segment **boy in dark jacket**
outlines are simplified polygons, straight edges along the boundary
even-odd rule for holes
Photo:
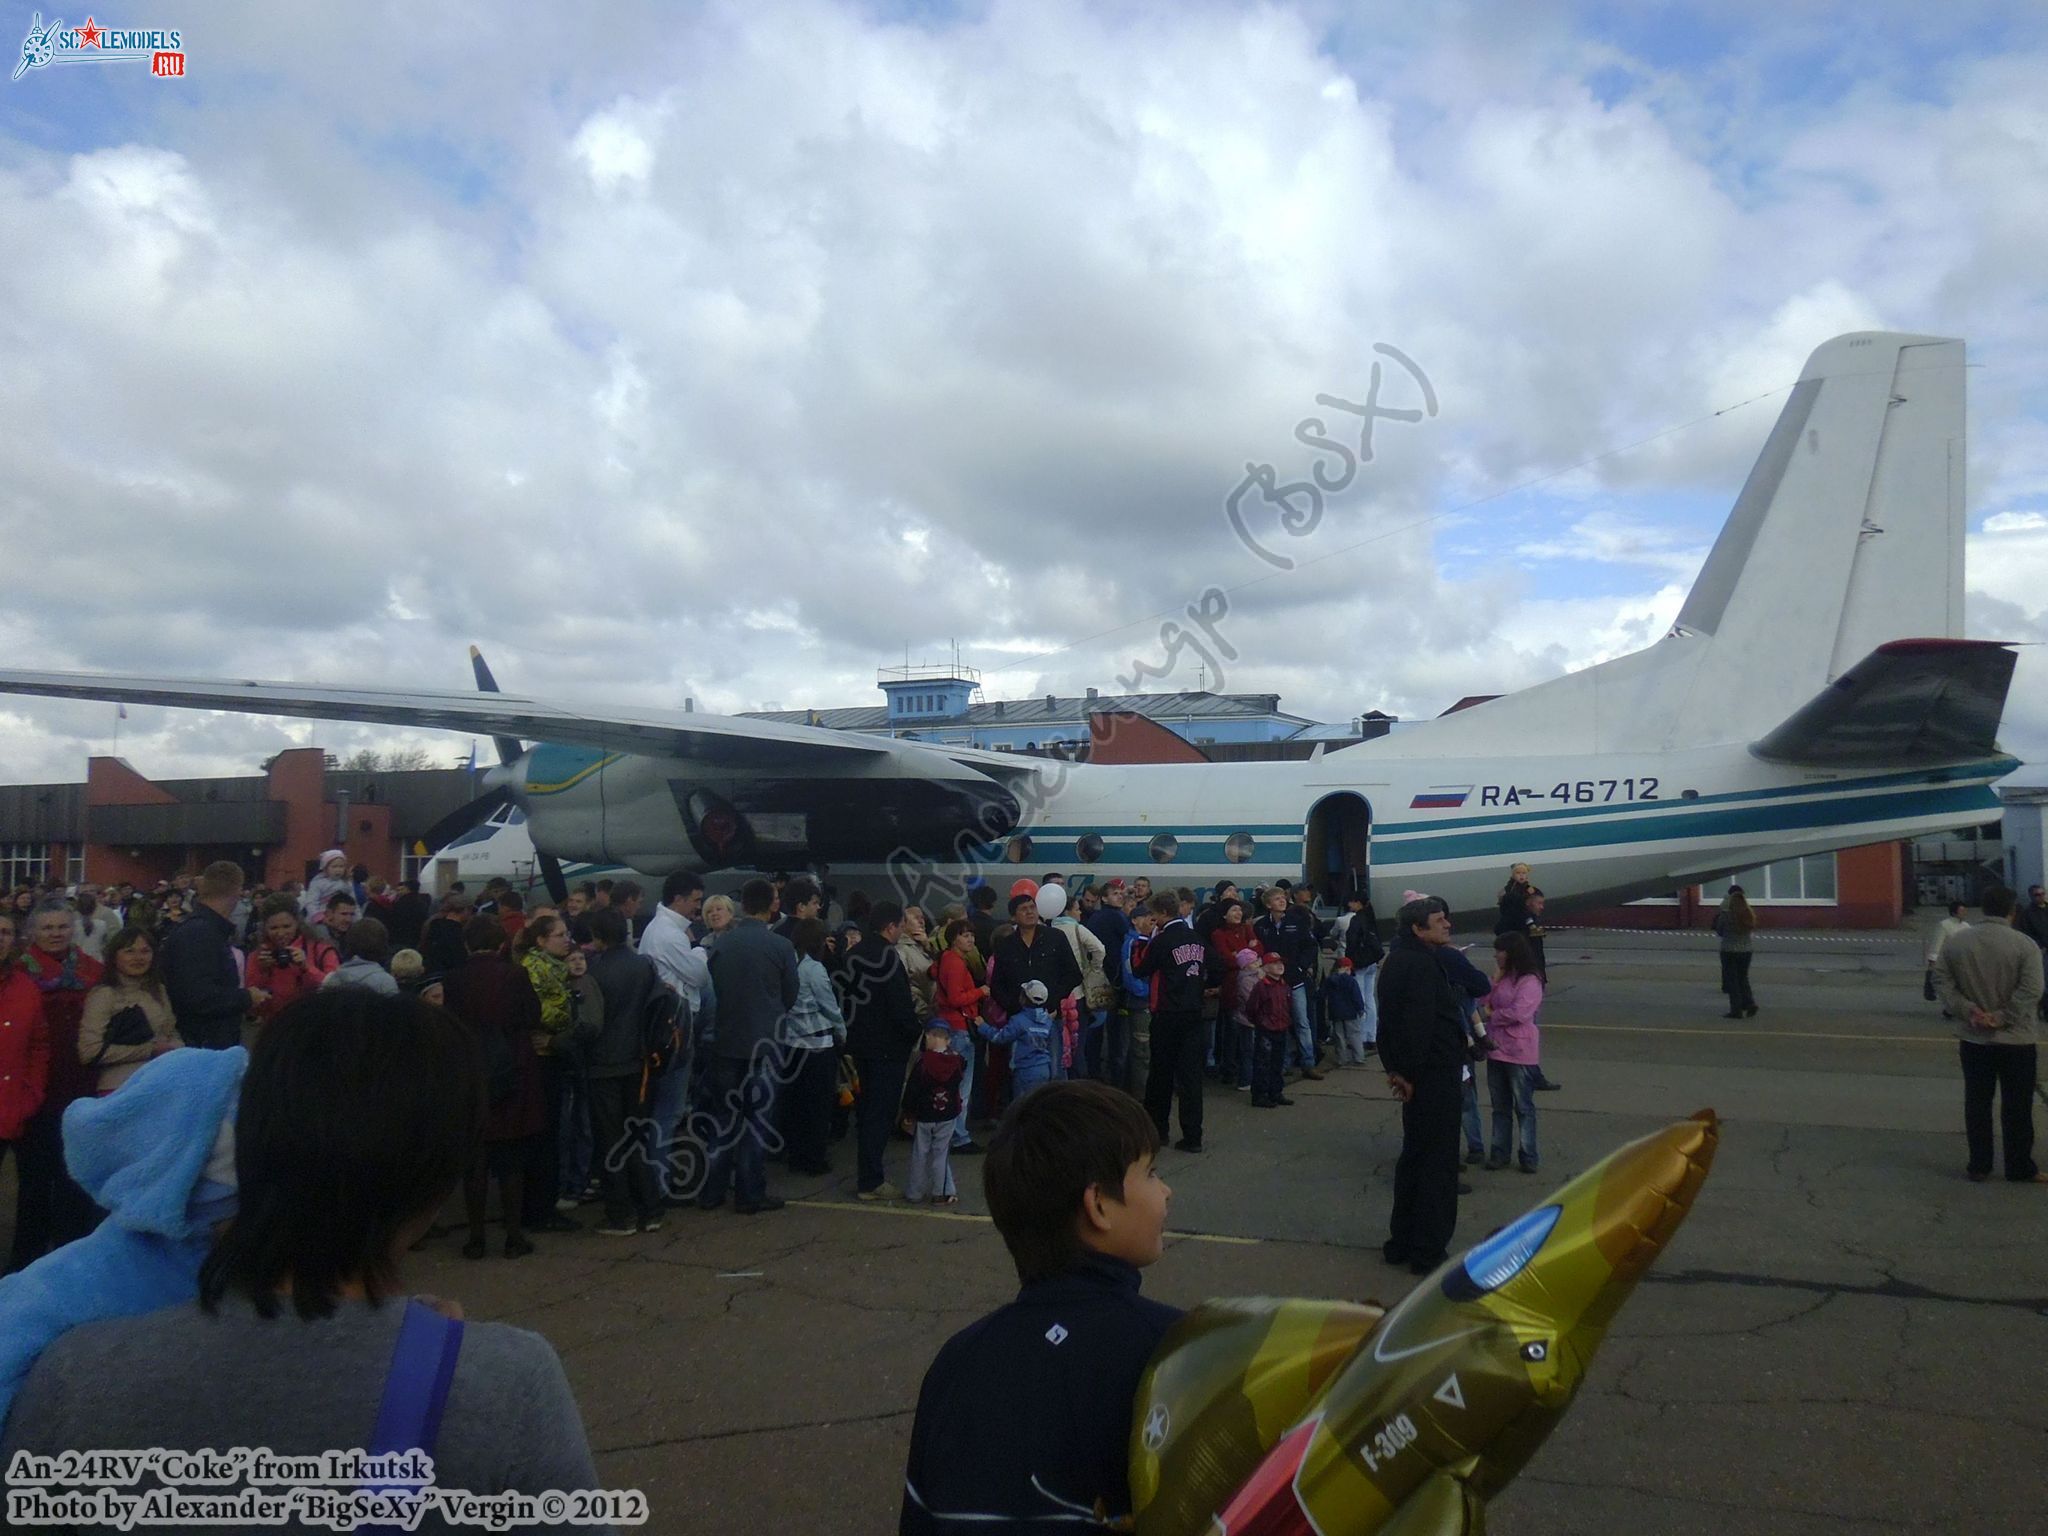
[[[1288,1032],[1292,1024],[1292,1008],[1285,976],[1286,962],[1281,956],[1269,955],[1263,959],[1263,975],[1253,988],[1245,1008],[1254,1033],[1252,1071],[1251,1103],[1254,1108],[1288,1107],[1294,1103],[1282,1093],[1282,1064]]]
[[[1153,1166],[1158,1140],[1145,1111],[1119,1090],[1094,1080],[1051,1083],[1013,1104],[989,1146],[983,1172],[990,1213],[1015,1262],[1022,1288],[1016,1300],[958,1333],[942,1347],[923,1380],[914,1423],[899,1528],[900,1536],[935,1536],[961,1530],[1044,1530],[1090,1527],[1097,1509],[1111,1522],[1130,1514],[1128,1466],[1135,1392],[1151,1356],[1179,1312],[1139,1295],[1139,1270],[1160,1257],[1171,1192]],[[1002,1391],[1001,1427],[992,1427],[988,1407],[990,1390]]]
[[[935,1204],[952,1205],[958,1201],[949,1161],[952,1132],[961,1110],[961,1087],[966,1062],[951,1050],[951,1033],[944,1025],[934,1024],[925,1030],[921,1054],[911,1070],[905,1092],[905,1110],[913,1126],[913,1149],[904,1200],[912,1203],[928,1199]]]

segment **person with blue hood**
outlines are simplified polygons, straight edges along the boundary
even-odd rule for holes
[[[61,1335],[85,1322],[144,1314],[194,1297],[200,1268],[213,1242],[214,1227],[235,1214],[234,1112],[248,1057],[243,1047],[219,1051],[175,1050],[140,1068],[116,1093],[77,1101],[66,1112],[62,1129],[70,1174],[109,1216],[94,1231],[0,1281],[0,1420],[38,1357]]]

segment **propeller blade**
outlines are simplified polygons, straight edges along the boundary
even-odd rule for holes
[[[552,900],[558,905],[566,901],[568,893],[568,884],[559,860],[549,854],[536,850],[538,863],[543,880]]]
[[[508,786],[500,786],[465,804],[441,819],[420,836],[419,843],[428,855],[437,852],[512,802],[512,789]]]
[[[472,643],[469,649],[475,679],[480,692],[497,693],[501,691],[479,648]],[[501,764],[509,765],[517,761],[524,751],[523,743],[517,738],[493,737]]]

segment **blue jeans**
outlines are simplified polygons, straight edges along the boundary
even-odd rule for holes
[[[949,1147],[956,1149],[971,1142],[969,1120],[975,1081],[975,1057],[973,1036],[967,1031],[949,1031],[952,1051],[965,1062],[961,1084],[961,1110],[953,1125]]]
[[[1538,1067],[1489,1060],[1486,1064],[1492,1126],[1491,1161],[1501,1163],[1507,1161],[1512,1123],[1518,1117],[1520,1124],[1518,1160],[1521,1167],[1533,1170],[1538,1166],[1536,1111],[1533,1096]]]
[[[1463,1080],[1461,1093],[1462,1105],[1462,1123],[1467,1151],[1471,1154],[1483,1154],[1485,1149],[1482,1141],[1477,1092],[1476,1074]]]
[[[653,1145],[648,1151],[664,1195],[675,1198],[685,1198],[695,1194],[695,1190],[676,1186],[686,1182],[683,1178],[671,1178],[672,1168],[669,1156],[677,1130],[687,1105],[691,1071],[687,1063],[665,1073],[650,1085],[649,1104],[645,1115],[653,1122]]]
[[[1368,1045],[1376,1044],[1378,1023],[1376,988],[1380,965],[1376,962],[1357,975],[1364,1000],[1364,1014],[1356,1027],[1362,1040]]]
[[[1313,1068],[1318,1058],[1310,1015],[1307,984],[1298,984],[1290,988],[1290,1003],[1293,1021],[1293,1044],[1298,1066],[1305,1071]]]

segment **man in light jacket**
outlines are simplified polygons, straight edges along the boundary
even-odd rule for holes
[[[686,1106],[696,1047],[713,1025],[707,952],[692,937],[691,923],[704,903],[704,879],[692,871],[677,871],[664,879],[661,901],[638,940],[638,952],[653,963],[661,980],[677,993],[691,1019],[684,1056],[650,1086],[647,1108],[661,1156],[656,1163],[666,1192],[673,1197],[677,1192],[667,1188],[668,1161],[666,1156]],[[631,933],[631,915],[620,915]]]
[[[2014,896],[2010,890],[1994,886],[1981,898],[1985,922],[1950,936],[1933,964],[1936,990],[1946,1013],[1956,1022],[1965,1087],[1965,1124],[1969,1153],[1967,1177],[1975,1183],[1989,1179],[1993,1164],[1992,1099],[2000,1097],[2006,1179],[2018,1183],[2048,1184],[2048,1175],[2038,1168],[2033,1157],[2032,1093],[2037,1069],[2038,1005],[2043,994],[2042,952],[2033,940],[2013,926]]]

